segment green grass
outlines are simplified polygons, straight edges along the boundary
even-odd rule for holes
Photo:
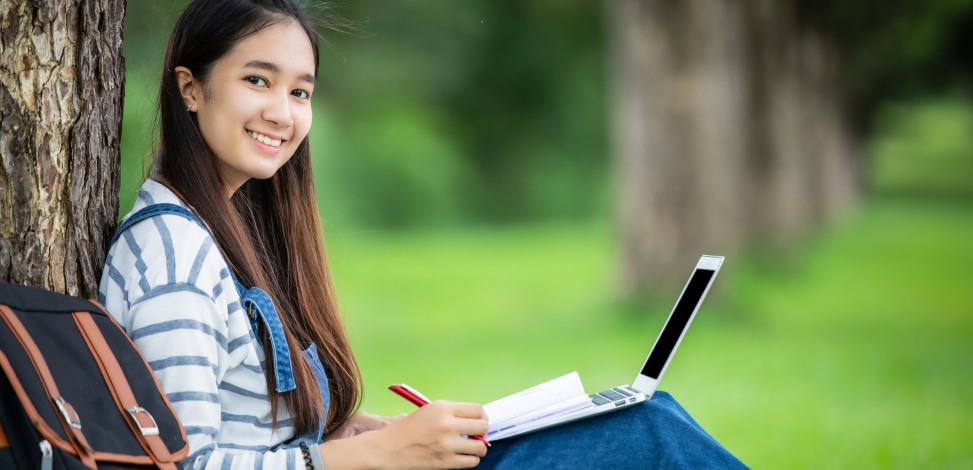
[[[875,144],[876,190],[851,219],[820,233],[808,247],[784,265],[755,261],[767,255],[729,257],[716,294],[707,301],[662,383],[722,443],[754,468],[970,468],[973,464],[973,294],[973,163],[968,144],[930,153],[912,145],[915,129],[935,122],[969,118],[969,109],[933,102],[914,115],[901,112]],[[631,380],[671,305],[663,302],[637,314],[623,307],[614,294],[616,243],[610,231],[598,224],[401,233],[327,231],[331,259],[347,324],[365,376],[365,410],[391,415],[411,411],[408,404],[384,389],[392,383],[407,382],[434,398],[486,402],[576,369],[590,390]],[[678,293],[659,293],[669,303]],[[965,133],[942,138],[965,139]]]

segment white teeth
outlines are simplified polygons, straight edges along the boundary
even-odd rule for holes
[[[279,139],[273,139],[263,134],[251,131],[248,131],[248,135],[260,142],[273,147],[279,147],[283,141]]]

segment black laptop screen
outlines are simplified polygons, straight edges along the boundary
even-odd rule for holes
[[[690,279],[684,292],[678,301],[663,330],[660,334],[640,374],[658,379],[668,359],[672,354],[675,347],[692,316],[694,311],[699,303],[704,292],[715,271],[702,269],[696,269]]]

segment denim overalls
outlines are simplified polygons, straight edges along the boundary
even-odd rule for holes
[[[286,341],[280,320],[272,300],[263,290],[257,287],[246,288],[230,270],[230,274],[241,299],[241,306],[246,310],[255,338],[260,338],[260,328],[266,328],[272,347],[271,357],[266,358],[265,366],[274,366],[276,382],[276,391],[280,393],[291,391],[296,388],[288,345]],[[312,343],[302,354],[315,374],[322,397],[323,413],[315,429],[280,446],[284,448],[294,447],[302,442],[309,444],[321,444],[330,398],[327,376],[316,350],[316,345]],[[184,207],[173,204],[152,204],[131,215],[123,222],[114,235],[109,246],[111,248],[123,232],[140,222],[162,214],[178,215],[194,222],[208,232],[208,229],[197,216]]]

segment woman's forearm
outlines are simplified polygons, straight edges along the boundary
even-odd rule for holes
[[[322,460],[325,468],[329,470],[369,470],[389,467],[386,465],[382,465],[381,450],[380,442],[376,442],[377,433],[369,432],[346,438],[330,440],[325,442],[319,446]]]

